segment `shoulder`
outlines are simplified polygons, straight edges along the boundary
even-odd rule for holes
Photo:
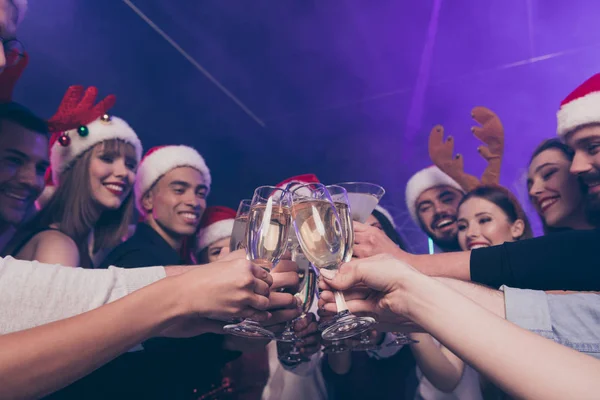
[[[99,268],[107,268],[110,266],[115,266],[123,268],[130,268],[150,266],[156,265],[156,257],[151,246],[146,245],[142,242],[135,240],[132,238],[115,247],[103,261]]]
[[[53,264],[61,264],[61,265],[77,267],[79,263],[79,250],[77,245],[74,240],[65,234],[57,230],[48,230],[39,233],[33,237],[31,241],[34,249],[34,254],[33,259],[42,262]]]

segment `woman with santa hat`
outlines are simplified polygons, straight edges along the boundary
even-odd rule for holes
[[[50,141],[50,158],[53,182],[56,186],[56,190],[42,210],[16,234],[14,239],[7,247],[7,251],[17,258],[55,264],[93,268],[92,256],[116,246],[127,233],[134,207],[132,189],[138,164],[142,153],[142,145],[134,130],[123,120],[106,113],[114,105],[116,98],[112,94],[96,104],[97,89],[93,87],[72,86],[67,91],[56,114],[47,122],[52,133]]]
[[[230,240],[236,215],[236,211],[230,208],[221,206],[211,206],[206,209],[200,223],[200,228],[197,236],[196,259],[198,263],[204,264],[216,261],[230,252],[229,245]]]

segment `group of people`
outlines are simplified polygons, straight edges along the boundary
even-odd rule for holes
[[[12,92],[30,57],[15,36],[28,4],[25,0],[0,0],[0,236],[0,398],[30,398],[285,399],[408,398],[425,399],[536,398],[595,398],[600,388],[600,336],[598,328],[600,275],[594,258],[600,212],[600,74],[591,78],[566,97],[558,112],[558,138],[548,139],[532,152],[526,183],[530,199],[543,223],[544,237],[534,238],[528,218],[514,195],[499,183],[504,145],[502,121],[489,109],[475,107],[472,117],[480,124],[472,132],[486,144],[477,150],[489,163],[480,179],[464,172],[461,156],[453,157],[453,138],[445,139],[442,126],[433,127],[428,142],[433,165],[415,174],[406,185],[406,206],[413,220],[435,242],[437,255],[413,255],[406,250],[391,214],[379,206],[365,223],[354,222],[354,259],[335,271],[320,270],[318,300],[306,315],[296,295],[300,281],[298,265],[287,256],[269,273],[248,261],[243,250],[229,251],[236,210],[207,204],[212,181],[209,168],[198,150],[184,145],[164,145],[144,152],[140,137],[126,121],[109,112],[117,99],[112,95],[98,101],[96,87],[70,86],[53,117],[43,118],[12,99]],[[334,291],[343,291],[350,312],[375,316],[379,324],[362,336],[331,343],[323,342],[317,323],[337,312]],[[301,342],[295,344],[302,357],[290,363],[282,343],[223,335],[223,324],[238,318],[251,318],[277,334],[290,324]],[[279,187],[319,182],[316,176],[309,174],[285,179]]]

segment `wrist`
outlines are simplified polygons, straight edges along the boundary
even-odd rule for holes
[[[421,325],[424,315],[431,309],[431,305],[436,295],[435,286],[441,284],[430,277],[427,276],[420,273],[415,273],[408,279],[404,279],[402,283],[404,292],[406,296],[406,314],[409,319],[419,325]]]

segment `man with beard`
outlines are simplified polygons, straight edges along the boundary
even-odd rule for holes
[[[460,250],[457,238],[458,229],[456,220],[457,208],[464,194],[459,184],[435,166],[431,166],[414,174],[406,185],[406,205],[413,220],[428,236],[442,252],[452,252]]]

